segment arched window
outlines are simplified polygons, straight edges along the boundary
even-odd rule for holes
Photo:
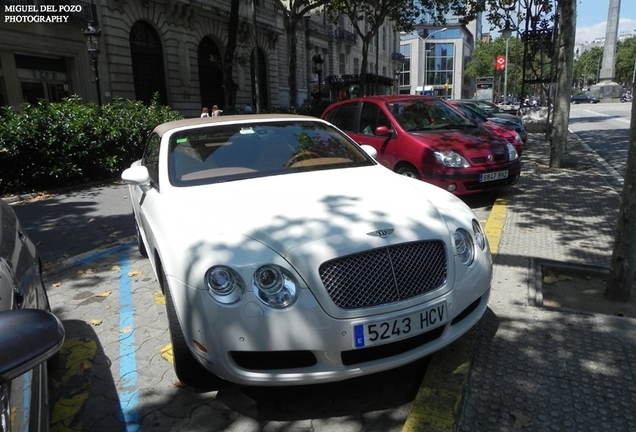
[[[164,68],[163,51],[159,36],[150,24],[140,21],[132,25],[130,36],[130,43],[134,82],[136,99],[147,104],[151,102],[154,93],[159,93],[161,104],[167,104],[167,98],[165,72]]]
[[[201,96],[201,106],[210,108],[214,105],[218,105],[222,109],[224,109],[225,97],[223,86],[222,58],[216,43],[211,39],[205,36],[200,43],[198,49],[198,56],[199,84]]]
[[[265,52],[262,49],[258,48],[258,75],[259,89],[260,109],[270,109],[269,102],[269,93],[267,73],[267,61]],[[254,51],[253,49],[250,58],[252,90],[252,100],[254,105],[256,100],[255,97],[256,93],[255,80],[254,55]]]

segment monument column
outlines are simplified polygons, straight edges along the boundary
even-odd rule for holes
[[[619,98],[621,93],[621,86],[614,81],[615,75],[615,61],[618,32],[618,27],[620,11],[620,0],[610,0],[603,55],[602,62],[602,66],[599,77],[599,83],[592,87],[591,91],[594,96],[601,98],[602,101],[607,102],[612,100],[612,98]]]

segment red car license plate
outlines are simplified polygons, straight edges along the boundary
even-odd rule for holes
[[[479,182],[485,182],[498,180],[508,178],[508,169],[507,170],[495,172],[480,174]]]
[[[353,344],[354,348],[362,348],[370,346],[388,343],[414,336],[445,324],[448,320],[446,302],[442,302],[423,311],[417,312],[404,316],[388,320],[353,325],[353,333],[354,337]]]

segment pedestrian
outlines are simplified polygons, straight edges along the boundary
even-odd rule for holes
[[[203,118],[205,117],[209,117],[208,109],[207,107],[203,107],[202,110],[200,117]]]
[[[251,114],[252,113],[252,109],[250,105],[251,104],[246,104],[244,108],[244,112],[247,114]]]
[[[221,116],[221,115],[223,111],[222,109],[221,111],[217,105],[213,105],[212,109],[212,113],[210,114],[214,117],[215,116]]]

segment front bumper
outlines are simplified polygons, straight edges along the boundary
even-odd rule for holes
[[[212,300],[205,291],[194,289],[172,279],[170,285],[172,290],[184,290],[185,296],[172,296],[183,300],[176,307],[188,313],[178,313],[191,350],[204,366],[223,379],[244,385],[295,385],[337,381],[395,368],[429,355],[447,346],[465,333],[477,323],[486,310],[490,291],[490,271],[480,271],[478,280],[471,281],[471,285],[453,289],[434,299],[403,310],[363,318],[335,319],[324,312],[308,289],[304,289],[296,303],[286,310],[272,310],[263,305],[249,293],[237,305],[221,306]],[[354,348],[353,325],[380,320],[392,320],[444,302],[448,305],[449,316],[446,323],[425,333],[387,344],[358,349]],[[206,353],[195,347],[194,341],[206,348]]]

